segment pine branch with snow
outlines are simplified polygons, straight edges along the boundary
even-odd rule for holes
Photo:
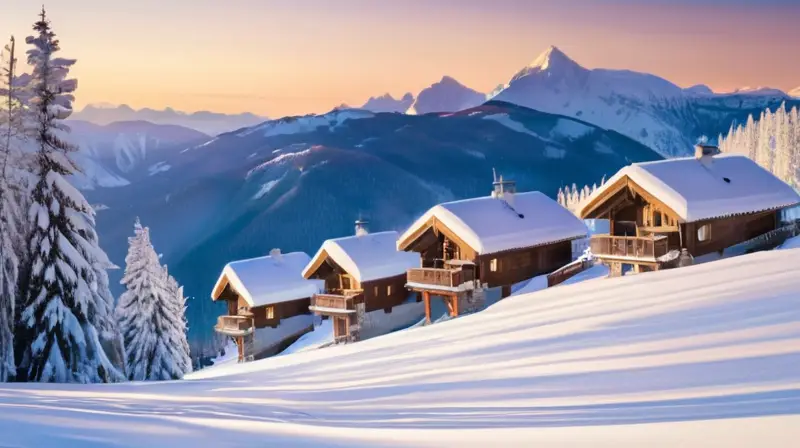
[[[106,305],[98,292],[102,278],[98,278],[98,267],[107,268],[108,258],[99,247],[94,225],[93,211],[81,193],[64,178],[77,170],[68,155],[77,149],[62,138],[69,129],[61,122],[71,114],[73,97],[78,82],[66,78],[74,61],[54,57],[60,48],[43,8],[39,21],[34,24],[35,35],[25,40],[34,47],[28,50],[28,63],[33,67],[31,96],[28,105],[29,118],[26,123],[26,131],[37,150],[37,180],[32,192],[28,218],[32,230],[27,240],[30,256],[26,266],[27,277],[21,292],[24,301],[16,334],[17,378],[25,381],[89,383],[114,381],[122,377],[103,349],[101,332]]]
[[[186,336],[185,303],[182,289],[161,264],[149,238],[149,229],[142,227],[138,219],[134,228],[134,237],[129,238],[129,249],[126,259],[125,273],[121,282],[126,288],[117,306],[116,314],[119,319],[124,341],[129,379],[139,381],[150,381],[178,379],[192,370],[188,343]]]

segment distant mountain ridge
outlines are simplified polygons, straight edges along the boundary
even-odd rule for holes
[[[99,125],[85,121],[67,119],[66,123],[71,129],[68,139],[79,147],[79,151],[73,156],[81,168],[81,173],[72,176],[71,183],[82,189],[104,188],[125,186],[147,174],[148,162],[155,160],[159,161],[168,156],[170,152],[183,150],[187,146],[207,141],[210,137],[206,134],[189,128],[175,125],[161,125],[143,121],[128,121]],[[161,170],[167,169],[164,165]]]
[[[388,93],[378,97],[370,97],[366,103],[360,108],[363,109],[378,113],[384,112],[405,113],[413,104],[415,100],[414,95],[409,92],[399,99],[395,99]]]
[[[652,148],[667,157],[686,155],[697,138],[704,135],[714,136],[727,131],[732,124],[745,121],[750,114],[757,116],[766,108],[775,109],[784,101],[794,101],[785,93],[776,89],[743,89],[730,93],[715,93],[706,86],[700,85],[685,89],[655,75],[627,70],[587,69],[570,58],[554,45],[538,56],[533,62],[516,73],[505,87],[494,96],[495,100],[503,101],[550,113],[576,117],[601,127],[619,132]]]
[[[167,108],[163,110],[156,110],[148,108],[136,110],[127,105],[113,106],[103,104],[101,105],[88,105],[81,110],[76,112],[70,117],[74,120],[87,121],[95,124],[104,125],[116,122],[147,121],[154,124],[183,126],[192,129],[211,135],[215,135],[226,132],[255,125],[268,119],[251,113],[227,114],[205,111],[189,113],[177,111],[171,108]]]
[[[407,113],[416,114],[422,114],[442,112],[454,112],[463,110],[478,106],[486,102],[487,98],[486,94],[478,92],[465,86],[450,76],[444,76],[440,81],[421,91],[416,100]]]

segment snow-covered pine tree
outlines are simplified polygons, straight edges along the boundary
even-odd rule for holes
[[[62,138],[69,129],[61,122],[72,113],[73,93],[78,85],[75,79],[67,79],[70,68],[76,61],[54,57],[61,48],[43,9],[34,27],[35,35],[27,38],[27,43],[33,46],[28,52],[28,62],[33,68],[29,106],[30,120],[25,129],[37,150],[37,181],[33,189],[28,217],[32,229],[28,240],[30,252],[27,271],[29,275],[22,291],[24,301],[16,336],[18,366],[16,379],[26,381],[91,383],[114,380],[120,376],[103,350],[98,329],[98,312],[104,305],[97,301],[96,263],[107,258],[97,245],[92,209],[80,192],[68,183],[65,177],[78,170],[68,155],[77,149]]]
[[[0,382],[8,381],[16,372],[13,339],[19,268],[20,261],[17,253],[21,245],[21,225],[22,215],[19,202],[20,192],[14,188],[20,184],[15,167],[19,159],[17,146],[18,138],[22,133],[20,115],[22,109],[15,90],[16,84],[16,47],[14,37],[3,51],[0,93],[3,102],[0,108],[0,197]]]
[[[192,363],[190,353],[190,349],[187,337],[188,324],[186,318],[186,298],[184,295],[184,288],[178,284],[177,280],[169,274],[167,267],[165,265],[164,270],[170,299],[171,297],[170,306],[172,307],[175,318],[173,322],[173,330],[170,335],[172,340],[170,346],[174,353],[173,357],[178,370],[182,372],[182,376],[192,371]]]
[[[755,122],[751,115],[745,124],[729,131],[727,135],[720,140],[720,149],[724,152],[741,154],[749,157],[787,183],[795,188],[800,190],[800,132],[799,113],[797,107],[788,112],[783,105],[773,113],[766,111],[761,114],[761,119]]]
[[[91,287],[94,298],[93,303],[96,325],[103,350],[115,368],[109,373],[111,381],[124,381],[126,369],[123,341],[119,326],[114,314],[115,301],[110,289],[107,270],[118,269],[108,258],[104,251],[99,248],[99,239],[94,229],[94,210],[82,216],[84,225],[84,233],[87,243],[95,249],[91,252],[86,254],[87,260],[91,260],[94,278]]]
[[[142,227],[137,218],[134,228],[134,237],[129,238],[129,249],[126,259],[126,268],[122,283],[126,288],[117,305],[116,314],[119,319],[124,341],[129,379],[139,381],[151,381],[177,379],[192,370],[186,340],[185,305],[181,289],[161,265],[149,237],[149,229]]]

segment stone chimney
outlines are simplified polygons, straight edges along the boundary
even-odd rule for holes
[[[708,166],[713,162],[713,156],[717,155],[721,153],[718,147],[711,145],[699,144],[695,146],[695,158],[700,161],[703,165]]]
[[[278,262],[282,261],[282,254],[281,249],[277,248],[273,248],[269,253],[270,257],[274,260]]]
[[[359,218],[355,223],[355,235],[358,236],[363,236],[369,234],[368,227],[369,222],[365,219]]]
[[[505,201],[512,209],[514,206],[514,198],[516,191],[516,186],[514,181],[504,180],[502,175],[498,178],[495,171],[493,170],[494,177],[492,197],[498,199]]]

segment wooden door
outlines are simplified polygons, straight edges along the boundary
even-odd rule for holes
[[[347,318],[339,317],[334,317],[334,325],[335,331],[334,336],[339,337],[348,336],[348,331]]]

